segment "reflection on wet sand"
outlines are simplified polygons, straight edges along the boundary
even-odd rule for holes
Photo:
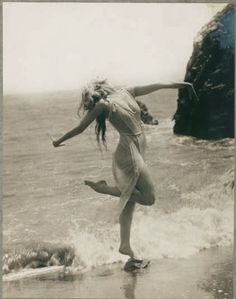
[[[60,293],[61,298],[72,298],[76,299],[80,298],[141,299],[145,298],[178,299],[232,299],[233,257],[232,247],[224,248],[215,247],[204,251],[187,259],[166,259],[152,260],[150,267],[137,272],[125,272],[121,263],[100,266],[84,272],[65,272],[64,275],[47,275],[43,277],[7,282],[3,282],[3,292],[4,298],[58,298],[58,294]]]
[[[123,282],[124,298],[127,299],[135,299],[135,290],[137,283],[137,273],[126,273],[128,274],[123,277]]]

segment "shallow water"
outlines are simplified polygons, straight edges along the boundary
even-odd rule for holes
[[[95,193],[83,184],[84,179],[98,180],[103,178],[112,184],[111,169],[112,154],[118,141],[118,134],[108,125],[108,150],[99,151],[94,134],[94,128],[89,129],[83,134],[67,142],[65,147],[52,148],[48,134],[58,136],[78,123],[76,116],[77,96],[76,92],[62,94],[22,96],[9,96],[4,98],[4,133],[3,224],[4,272],[19,271],[34,261],[41,261],[34,267],[46,265],[54,253],[58,261],[63,264],[73,262],[74,266],[92,267],[127,260],[117,252],[119,244],[119,226],[113,222],[118,203],[116,198]],[[175,136],[172,132],[173,123],[171,118],[176,108],[176,91],[163,91],[153,94],[144,100],[160,123],[158,126],[145,126],[148,145],[146,158],[156,189],[157,201],[153,207],[137,206],[132,231],[132,245],[139,255],[152,259],[169,258],[188,258],[206,248],[231,246],[233,242],[233,196],[234,140],[228,139],[217,141],[205,141],[183,136]]]
[[[48,274],[39,278],[33,278],[25,280],[21,280],[4,283],[3,288],[3,293],[9,298],[58,298],[59,293],[61,298],[97,298],[144,299],[142,298],[154,299],[158,298],[163,299],[232,299],[232,248],[225,247],[223,248],[212,248],[201,252],[188,259],[166,259],[152,260],[149,267],[140,272],[132,273],[127,273],[123,271],[120,263],[99,266],[87,272],[67,272],[67,274]]]

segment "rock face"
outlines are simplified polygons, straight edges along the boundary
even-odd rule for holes
[[[158,123],[159,123],[157,119],[153,119],[153,118],[148,111],[148,110],[147,106],[140,101],[137,100],[137,102],[140,108],[141,112],[141,117],[142,121],[146,124],[154,125],[158,125]]]
[[[234,50],[234,22],[235,14],[233,4],[229,4],[220,12],[205,26],[202,29],[194,43],[194,47],[192,55],[187,65],[186,75],[184,80],[192,83],[200,100],[198,101],[189,98],[187,91],[184,88],[179,90],[177,111],[174,116],[175,123],[174,128],[174,133],[193,136],[198,138],[209,139],[214,139],[230,137],[234,137]]]

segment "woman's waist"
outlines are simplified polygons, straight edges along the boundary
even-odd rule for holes
[[[142,147],[141,148],[146,146],[146,137],[144,131],[136,131],[138,132],[128,133],[120,133],[120,137],[118,145],[118,147],[127,147],[128,144],[128,146],[132,143],[134,143],[138,148]]]
[[[141,126],[131,129],[123,130],[119,130],[119,133],[121,137],[124,136],[132,136],[130,137],[135,136],[144,135],[144,126],[142,122],[140,125]]]
[[[137,137],[145,134],[144,133],[141,129],[140,131],[134,132],[119,132],[120,136],[120,138],[123,138],[127,136],[130,137]]]

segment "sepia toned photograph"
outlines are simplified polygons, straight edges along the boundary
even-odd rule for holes
[[[235,12],[233,3],[179,3],[55,2],[3,2],[2,7],[3,91],[2,112],[2,143],[3,147],[2,194],[2,298],[37,298],[182,299],[233,299],[234,185],[234,130]]]

